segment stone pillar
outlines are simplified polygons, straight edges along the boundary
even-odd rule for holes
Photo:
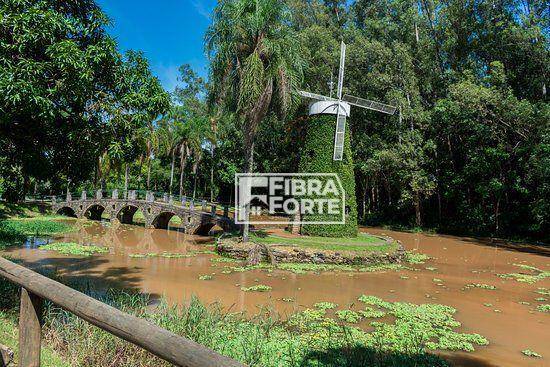
[[[112,199],[116,199],[114,200],[118,199],[119,195],[118,189],[114,189],[112,193]]]
[[[164,193],[163,196],[163,200],[166,204],[169,200],[169,195],[166,193]]]
[[[146,194],[146,201],[151,202],[155,201],[154,195],[151,191],[147,191]]]
[[[170,194],[169,196],[168,203],[171,205],[173,205],[174,200],[173,195]]]
[[[129,190],[128,193],[128,200],[136,200],[136,190]]]
[[[190,207],[190,211],[194,211],[194,202],[192,199],[190,202],[189,209]]]
[[[84,189],[84,191],[82,191],[81,196],[81,200],[85,201],[86,199],[87,201],[87,193]]]
[[[204,211],[205,213],[207,204],[206,200],[202,200],[202,211]]]
[[[185,207],[186,207],[187,202],[187,198],[184,196],[183,198],[182,196],[181,203],[184,208]]]
[[[101,200],[103,197],[103,193],[101,189],[98,189],[96,192],[96,198],[97,200]]]
[[[72,201],[72,196],[70,192],[67,192],[66,195],[66,202],[68,202]]]

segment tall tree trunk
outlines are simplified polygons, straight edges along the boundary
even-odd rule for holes
[[[250,205],[248,202],[244,208],[245,212],[245,222],[243,226],[243,242],[248,242],[249,238],[250,224],[249,226]],[[250,145],[246,151],[247,155],[246,160],[245,173],[251,173],[253,169],[254,141],[251,141]]]
[[[148,191],[150,189],[150,185],[151,167],[151,158],[149,155],[148,159],[147,168],[147,176],[146,187]]]
[[[418,191],[416,191],[414,195],[414,200],[416,219],[416,224],[419,228],[420,227],[422,226],[421,213],[421,209],[420,196]]]
[[[215,147],[216,146],[212,145],[211,156],[211,160],[210,179],[210,201],[213,202],[214,200],[214,155],[214,151]]]
[[[179,197],[183,196],[184,193],[183,188],[183,184],[184,174],[186,163],[186,148],[187,147],[184,146],[180,147],[180,170],[179,191]]]
[[[171,169],[170,179],[169,192],[170,196],[172,194],[173,180],[174,176],[175,162],[175,150],[172,150],[172,154]]]
[[[127,198],[128,187],[129,181],[129,165],[126,161],[125,166],[125,182],[124,186],[125,194],[125,198]]]
[[[260,123],[267,113],[268,108],[271,102],[273,91],[273,80],[271,79],[266,82],[264,90],[260,96],[254,108],[250,112],[248,116],[249,120],[245,125],[244,140],[245,138],[245,152],[246,156],[245,169],[245,173],[252,173],[253,169],[253,164],[254,146],[257,128]],[[243,227],[243,242],[248,242],[250,226],[249,225],[250,205],[248,202],[244,209],[245,211],[245,223]]]

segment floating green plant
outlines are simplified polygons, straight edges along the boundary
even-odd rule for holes
[[[538,358],[542,358],[542,355],[539,354],[531,350],[527,349],[522,351],[523,354],[529,357]]]
[[[371,334],[374,340],[384,340],[390,347],[402,350],[406,350],[415,344],[414,339],[423,340],[427,349],[434,350],[438,349],[474,351],[474,345],[487,345],[489,340],[478,334],[459,333],[452,330],[462,325],[452,317],[457,310],[449,306],[437,304],[423,304],[419,305],[402,302],[387,302],[377,297],[364,295],[358,298],[361,302],[387,310],[387,313],[395,317],[395,322],[391,324],[379,322],[370,323],[375,328]]]
[[[267,292],[272,290],[272,287],[271,287],[267,285],[259,284],[257,285],[256,285],[248,287],[241,287],[241,290],[245,292]]]
[[[430,256],[420,253],[409,251],[406,252],[406,256],[405,258],[407,262],[414,264],[423,264],[428,260],[430,259]]]
[[[495,290],[498,288],[495,286],[482,283],[471,283],[466,285],[461,289],[464,290],[470,289],[472,288],[476,288],[488,290]]]
[[[40,246],[40,250],[55,251],[61,254],[68,255],[91,256],[94,254],[104,253],[108,253],[109,249],[106,247],[91,245],[82,245],[72,242],[61,242],[55,243]]]
[[[367,318],[379,318],[384,317],[386,316],[386,312],[372,308],[373,307],[366,306],[364,310],[357,311],[362,317]]]
[[[533,274],[516,273],[500,274],[496,275],[504,279],[514,279],[519,282],[527,283],[532,284],[550,277],[550,271],[545,271],[535,267],[527,265],[521,264],[513,264],[513,265],[521,268],[527,271],[531,271]]]
[[[318,302],[320,303],[315,303],[313,306],[318,309],[322,309],[324,310],[337,308],[335,307],[339,306],[335,303],[329,302]]]
[[[151,258],[155,257],[172,258],[187,258],[196,256],[193,254],[187,254],[175,253],[164,252],[160,253],[139,253],[129,254],[128,256],[132,258]]]
[[[361,315],[356,312],[352,310],[339,310],[335,312],[335,315],[340,319],[349,323],[357,323],[362,319]]]
[[[537,305],[537,310],[540,312],[546,313],[550,313],[550,304],[542,304],[538,306]]]
[[[197,278],[200,280],[212,280],[213,278],[213,276],[211,275],[205,274],[207,275],[202,275]]]
[[[538,288],[535,292],[541,295],[548,296],[550,296],[550,289],[542,288]]]

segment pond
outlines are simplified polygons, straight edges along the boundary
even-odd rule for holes
[[[163,296],[173,303],[186,302],[195,294],[204,302],[220,302],[229,310],[256,313],[263,307],[271,308],[284,316],[323,301],[353,308],[361,294],[377,296],[387,301],[402,301],[414,303],[438,303],[452,306],[458,310],[454,318],[462,323],[461,332],[478,333],[486,337],[491,344],[486,347],[477,347],[474,353],[456,352],[443,354],[458,366],[547,366],[550,359],[550,314],[538,311],[537,306],[548,302],[540,292],[550,287],[550,278],[530,279],[533,283],[518,282],[518,278],[499,278],[498,274],[535,274],[531,267],[546,271],[550,271],[550,250],[531,246],[461,237],[398,232],[375,228],[362,228],[362,232],[393,237],[402,242],[407,250],[430,255],[430,260],[398,270],[363,272],[298,273],[279,270],[268,271],[260,270],[239,271],[240,263],[228,263],[213,254],[213,238],[188,235],[178,231],[152,230],[138,226],[122,225],[115,226],[104,222],[77,221],[78,231],[56,238],[55,242],[74,242],[108,247],[108,252],[86,257],[60,254],[54,251],[40,250],[38,246],[51,241],[47,239],[30,239],[21,247],[7,251],[11,257],[22,259],[25,265],[34,268],[52,268],[63,277],[85,281],[93,287],[115,287],[140,290],[158,297]],[[265,284],[272,289],[267,292],[248,292],[241,289]],[[529,349],[544,355],[542,359],[526,357],[520,352]]]

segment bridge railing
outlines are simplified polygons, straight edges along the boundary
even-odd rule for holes
[[[19,326],[19,366],[40,366],[40,361],[42,317],[44,300],[49,301],[113,335],[117,336],[140,347],[177,366],[201,367],[214,366],[244,367],[244,365],[191,340],[173,333],[145,320],[121,311],[62,284],[1,257],[0,258],[0,276],[22,287],[21,292]],[[0,365],[8,365],[9,361],[4,361],[0,354]]]
[[[186,208],[192,210],[204,212],[223,217],[231,217],[235,215],[233,205],[226,203],[212,202],[205,199],[199,199],[186,196],[175,195],[171,195],[167,193],[143,190],[128,190],[111,189],[107,190],[86,190],[78,192],[71,192],[56,196],[50,197],[52,202],[65,202],[77,200],[117,199],[139,200],[143,201],[160,202]]]

